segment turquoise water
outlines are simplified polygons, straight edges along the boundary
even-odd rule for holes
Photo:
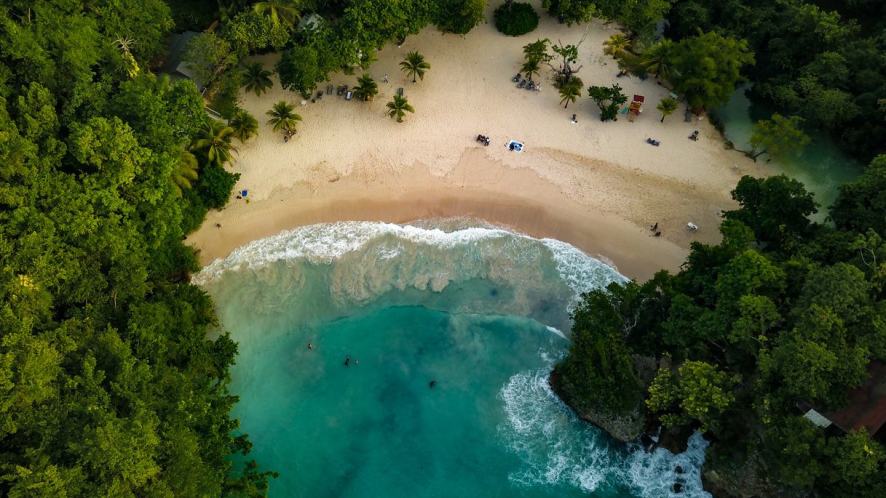
[[[698,475],[706,443],[697,435],[686,453],[673,455],[663,449],[651,454],[614,442],[600,431],[576,419],[548,388],[547,373],[567,347],[568,307],[579,292],[623,279],[614,269],[562,242],[536,239],[471,222],[450,220],[405,227],[378,223],[342,223],[306,227],[257,242],[206,268],[195,280],[214,295],[222,324],[241,345],[231,387],[241,398],[234,412],[254,443],[253,458],[282,475],[271,486],[272,497],[585,497],[629,497],[704,496]],[[687,487],[680,496],[670,491],[677,479]],[[677,464],[686,471],[675,475]]]
[[[863,169],[862,165],[842,152],[829,137],[821,133],[811,133],[812,142],[797,156],[767,163],[775,173],[783,173],[804,183],[807,189],[812,192],[821,206],[816,218],[820,220],[825,217],[827,209],[836,198],[839,186],[858,177]],[[770,118],[771,111],[761,106],[753,104],[747,97],[744,89],[738,89],[727,105],[714,112],[723,122],[725,136],[740,150],[750,150],[749,140],[755,120]],[[765,161],[767,156],[763,155],[758,161]]]

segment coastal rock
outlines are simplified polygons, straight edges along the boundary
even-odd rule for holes
[[[777,487],[767,481],[762,477],[763,469],[759,468],[758,458],[751,456],[740,464],[720,463],[712,451],[708,452],[706,465],[702,473],[702,482],[704,489],[717,498],[800,498],[806,495],[799,495]]]
[[[639,407],[632,412],[629,416],[623,417],[607,414],[590,410],[578,411],[563,394],[559,389],[556,373],[552,373],[549,378],[549,382],[552,389],[577,415],[581,419],[594,425],[606,432],[613,438],[625,443],[637,440],[643,431],[644,419],[643,415]]]
[[[675,454],[684,452],[688,447],[688,440],[695,430],[685,426],[683,427],[673,428],[669,429],[663,428],[660,434],[657,446],[664,448]]]

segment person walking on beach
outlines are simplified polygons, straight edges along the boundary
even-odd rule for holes
[[[383,77],[383,81],[384,83],[388,83],[389,82],[389,78],[387,73],[385,73]]]

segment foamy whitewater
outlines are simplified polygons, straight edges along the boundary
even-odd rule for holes
[[[208,266],[193,279],[214,297],[222,325],[240,345],[231,388],[241,397],[235,412],[255,446],[252,456],[264,468],[282,473],[270,488],[272,497],[373,496],[632,497],[703,497],[699,475],[706,442],[694,435],[687,452],[676,456],[662,449],[650,454],[618,443],[597,429],[578,420],[549,389],[546,375],[568,347],[569,311],[582,292],[627,280],[613,268],[564,242],[537,238],[462,219],[427,221],[407,226],[368,222],[347,222],[303,227],[252,243]],[[670,491],[676,481],[684,485],[682,494]]]

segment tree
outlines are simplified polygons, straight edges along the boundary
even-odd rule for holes
[[[416,83],[416,77],[423,80],[424,73],[432,66],[424,60],[424,56],[415,51],[411,51],[405,56],[403,61],[400,62],[401,69],[407,76],[412,78],[412,82]]]
[[[237,138],[241,143],[246,141],[258,133],[258,122],[251,114],[240,108],[228,122],[229,127],[233,128],[233,136]]]
[[[304,46],[296,45],[284,51],[276,66],[282,88],[297,91],[305,98],[310,97],[318,82],[325,78],[325,74],[320,66],[319,52],[313,46]]]
[[[386,106],[388,109],[388,114],[391,118],[395,118],[398,123],[403,121],[406,112],[415,113],[414,109],[408,102],[406,98],[395,94],[392,101],[388,102]]]
[[[261,63],[255,62],[244,66],[242,85],[245,90],[254,92],[258,97],[272,87],[273,83],[271,79],[271,71],[264,69]]]
[[[160,54],[172,22],[166,1],[117,0],[93,2],[27,2],[4,8],[1,18],[0,114],[0,354],[0,497],[180,496],[231,496],[245,475],[230,462],[235,447],[248,448],[248,439],[233,436],[237,423],[229,413],[236,399],[227,388],[237,345],[225,334],[213,334],[217,321],[210,296],[190,282],[190,275],[200,268],[194,250],[183,243],[185,233],[199,224],[212,201],[227,202],[236,176],[205,160],[208,149],[194,149],[200,169],[182,148],[201,139],[207,122],[202,96],[191,81],[174,81],[150,74],[151,61]],[[272,476],[255,469],[249,474],[257,489]],[[214,178],[227,180],[214,185],[212,196],[206,188]]]
[[[222,167],[231,160],[231,152],[237,152],[237,148],[231,143],[234,136],[234,130],[222,122],[211,119],[208,119],[205,125],[193,142],[190,147],[191,151],[200,154],[208,164],[212,164]]]
[[[614,120],[617,118],[617,114],[619,107],[627,101],[627,96],[622,93],[621,88],[618,84],[614,84],[610,87],[596,86],[592,86],[588,88],[589,95],[601,111],[601,121]]]
[[[670,10],[672,2],[669,0],[627,0],[620,3],[615,12],[607,15],[612,18],[620,22],[637,37],[645,41],[649,41],[654,34],[657,23],[663,19],[666,13]]]
[[[743,176],[730,195],[741,205],[741,209],[724,212],[724,219],[739,221],[753,230],[758,241],[771,245],[775,248],[789,249],[800,238],[808,234],[811,224],[808,217],[818,211],[812,194],[808,192],[800,182],[782,175],[759,179]]]
[[[229,67],[236,62],[237,58],[226,40],[213,33],[200,33],[192,38],[186,48],[183,58],[184,63],[190,68],[198,85],[209,86]]]
[[[437,13],[434,17],[434,22],[441,31],[459,34],[466,34],[476,25],[483,21],[486,4],[486,0],[437,0]]]
[[[873,159],[861,176],[854,181],[841,186],[839,194],[830,212],[830,216],[838,228],[863,233],[871,229],[882,237],[886,237],[886,217],[882,216],[886,209],[886,155],[880,155]]]
[[[581,94],[581,90],[583,89],[583,83],[579,77],[573,77],[564,85],[560,86],[559,91],[561,98],[560,103],[564,104],[564,108],[567,108],[569,103],[574,103]]]
[[[640,66],[646,71],[655,75],[661,80],[669,81],[672,75],[671,55],[673,50],[673,41],[666,39],[662,39],[647,50],[640,56]]]
[[[509,36],[519,36],[531,32],[538,26],[539,17],[530,3],[518,2],[514,2],[510,0],[497,7],[493,13],[494,21],[497,30],[502,33]]]
[[[524,62],[521,68],[521,73],[525,74],[530,81],[533,81],[533,75],[538,75],[542,63],[546,63],[550,61],[551,56],[547,52],[547,48],[549,43],[549,39],[540,39],[528,44],[523,47],[524,58]]]
[[[677,92],[683,94],[692,109],[698,111],[717,107],[726,103],[733,93],[737,84],[740,80],[742,67],[754,63],[754,57],[746,41],[722,36],[714,32],[707,32],[694,37],[685,38],[674,44],[673,50],[669,51],[672,68],[671,82]]]
[[[589,22],[598,11],[595,0],[543,0],[542,5],[553,16],[557,18],[562,22],[566,22],[570,25],[580,23]]]
[[[618,33],[609,37],[603,44],[604,48],[603,53],[617,59],[624,53],[630,49],[631,43],[630,39],[622,33]]]
[[[746,155],[755,160],[762,154],[767,154],[772,158],[781,158],[801,150],[810,142],[810,138],[801,128],[802,118],[795,116],[786,118],[775,112],[770,119],[755,122],[750,140],[752,151]]]
[[[301,116],[294,112],[294,106],[284,101],[279,101],[266,113],[270,118],[267,123],[270,124],[275,132],[282,131],[289,133],[294,133],[298,122],[302,120]]]
[[[378,86],[374,79],[367,73],[365,73],[358,79],[358,83],[354,88],[354,95],[359,99],[366,101],[371,101],[378,93]]]
[[[281,25],[291,29],[300,16],[298,4],[295,0],[267,0],[257,2],[252,6],[255,12],[269,18],[274,25]]]
[[[826,451],[834,465],[828,469],[827,478],[835,496],[841,496],[874,497],[867,492],[872,489],[884,490],[883,466],[886,461],[886,451],[883,446],[871,438],[864,428],[852,431],[842,438],[830,438]]]
[[[637,409],[642,400],[642,388],[624,338],[630,330],[639,300],[632,299],[639,291],[639,286],[631,282],[625,285],[612,284],[606,289],[595,290],[582,296],[582,300],[573,313],[572,339],[567,357],[555,366],[554,374],[557,378],[558,389],[571,405],[583,413],[598,412],[615,415],[623,415]]]
[[[230,44],[235,53],[241,58],[253,53],[269,49],[279,50],[283,48],[290,39],[290,28],[284,24],[276,23],[269,17],[258,13],[253,9],[241,11],[221,24],[220,33]]]
[[[665,118],[671,114],[677,109],[678,105],[677,101],[670,97],[666,97],[660,101],[656,108],[661,112],[662,116],[660,122],[664,122]]]
[[[560,57],[558,67],[554,67],[549,61],[548,64],[557,74],[555,79],[555,83],[558,87],[568,83],[573,76],[580,71],[583,66],[574,67],[578,60],[578,45],[563,45],[561,41],[551,47],[554,53]]]
[[[664,413],[661,417],[664,424],[671,427],[687,423],[689,421],[697,421],[701,426],[702,431],[715,429],[719,426],[720,418],[725,411],[735,400],[732,390],[737,380],[708,363],[700,361],[688,361],[680,366],[676,375],[665,368],[659,371],[649,388],[649,397],[646,402],[648,407],[654,412]]]
[[[196,157],[188,150],[182,150],[171,177],[177,193],[181,195],[183,190],[190,189],[198,177],[198,162]]]

